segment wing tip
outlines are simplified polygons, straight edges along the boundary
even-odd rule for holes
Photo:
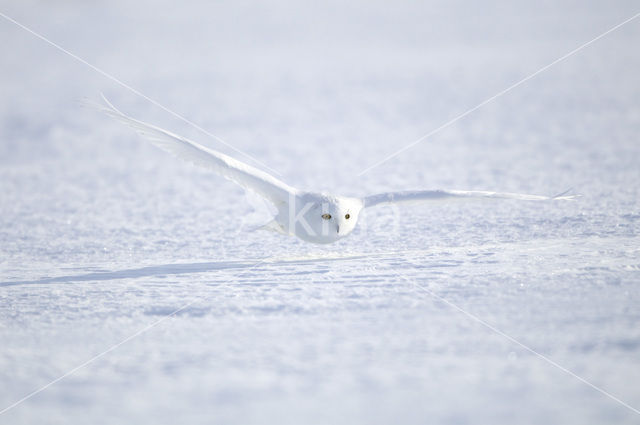
[[[122,112],[115,107],[106,97],[101,91],[100,96],[103,102],[100,102],[88,97],[83,97],[76,100],[80,107],[88,108],[102,112],[112,116],[126,116]]]
[[[112,104],[107,98],[103,92],[100,92],[100,95],[105,104],[111,109],[116,112],[122,115],[124,115],[121,111]]]
[[[570,188],[550,198],[552,200],[575,200],[581,197],[583,196],[580,194],[569,194],[569,193],[574,191],[573,187]]]

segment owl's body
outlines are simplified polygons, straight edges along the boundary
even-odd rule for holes
[[[305,241],[315,243],[329,243],[334,242],[350,234],[355,228],[363,203],[362,199],[337,196],[328,194],[307,192],[299,192],[290,196],[287,202],[277,205],[278,212],[274,219],[275,223],[281,228],[283,233],[296,236]]]

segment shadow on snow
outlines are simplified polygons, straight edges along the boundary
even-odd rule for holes
[[[235,269],[250,269],[259,266],[287,265],[300,264],[316,264],[320,262],[361,259],[367,258],[367,255],[356,255],[352,256],[315,258],[288,260],[278,260],[270,258],[250,260],[190,263],[157,265],[112,271],[95,272],[79,275],[72,275],[52,277],[47,277],[35,280],[13,281],[0,282],[0,287],[34,284],[65,283],[127,279],[156,276],[194,274],[220,270]]]

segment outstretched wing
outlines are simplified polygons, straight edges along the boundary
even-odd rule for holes
[[[111,117],[131,127],[139,134],[150,140],[153,144],[179,158],[199,166],[210,169],[245,188],[254,191],[263,196],[275,204],[284,203],[288,201],[290,195],[296,193],[296,189],[267,173],[224,154],[208,148],[185,138],[160,128],[129,117],[118,110],[103,96],[106,105],[93,105]]]
[[[364,207],[369,207],[385,203],[407,202],[418,201],[432,201],[461,198],[481,198],[510,199],[532,201],[559,200],[569,200],[574,199],[578,196],[572,195],[565,195],[568,191],[553,197],[536,195],[482,191],[441,190],[423,190],[421,191],[412,191],[390,192],[382,193],[368,196],[363,199]]]

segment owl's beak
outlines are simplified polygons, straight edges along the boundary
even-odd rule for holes
[[[339,225],[337,225],[337,233],[339,233]]]

